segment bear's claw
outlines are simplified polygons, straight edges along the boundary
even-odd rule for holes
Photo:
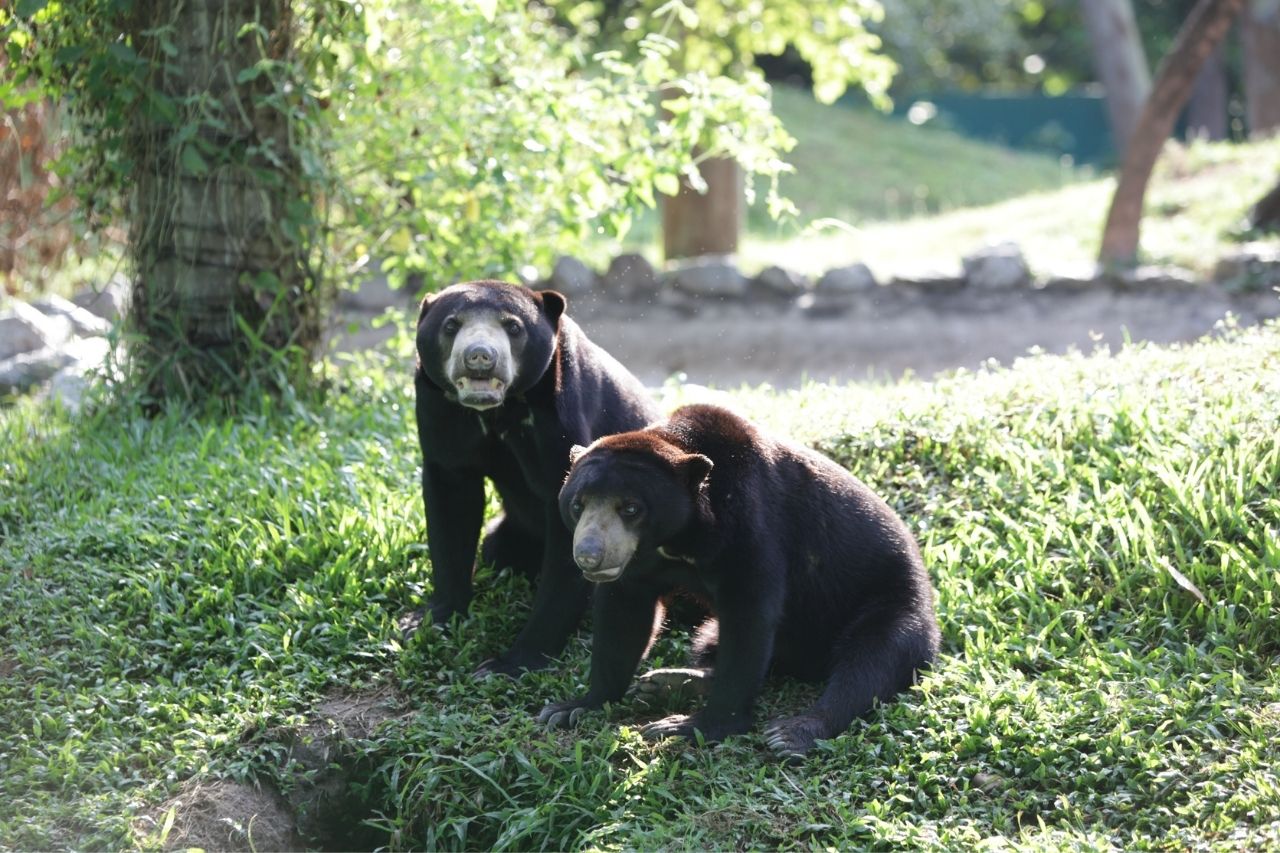
[[[775,720],[767,725],[764,730],[764,736],[769,747],[780,756],[790,758],[799,758],[805,755],[822,735],[824,727],[820,720],[809,716],[795,716]]]
[[[540,710],[536,722],[549,728],[574,728],[589,708],[587,705],[576,702],[551,703]]]

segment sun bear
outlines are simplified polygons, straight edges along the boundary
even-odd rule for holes
[[[574,537],[573,555],[584,576],[595,584],[590,682],[585,697],[544,707],[538,719],[549,726],[575,725],[582,712],[623,697],[650,642],[658,598],[678,589],[706,598],[714,617],[700,636],[702,661],[714,667],[653,671],[640,680],[642,689],[657,690],[678,682],[691,682],[707,699],[701,711],[654,721],[641,729],[645,737],[692,736],[696,729],[710,743],[750,729],[753,703],[768,670],[826,684],[817,703],[799,715],[775,720],[765,728],[769,746],[788,757],[802,755],[818,741],[842,733],[855,717],[906,688],[937,655],[940,639],[930,582],[912,533],[890,507],[847,471],[815,451],[765,437],[747,421],[720,407],[698,405],[679,408],[665,424],[599,439],[588,448],[575,448],[572,468],[560,494],[560,510]]]
[[[423,300],[417,322],[416,419],[423,460],[422,490],[432,568],[431,617],[438,625],[467,610],[473,594],[472,579],[485,508],[484,479],[492,480],[505,512],[485,539],[480,559],[498,566],[511,567],[537,580],[537,590],[529,619],[509,650],[481,665],[481,671],[508,674],[540,667],[560,651],[584,614],[591,588],[573,562],[571,534],[561,520],[556,498],[570,464],[570,449],[608,434],[635,429],[658,420],[658,412],[639,380],[592,342],[565,313],[566,299],[554,290],[537,291],[497,281],[478,281],[451,286]]]

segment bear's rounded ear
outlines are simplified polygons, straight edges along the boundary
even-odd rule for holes
[[[417,324],[420,325],[427,314],[437,294],[432,293],[428,293],[423,299],[421,303],[417,321]]]
[[[571,465],[577,462],[580,457],[587,451],[587,448],[581,445],[576,444],[571,447],[569,453],[569,457]]]
[[[706,480],[714,466],[712,460],[703,454],[689,454],[679,458],[677,462],[678,468],[682,471],[691,490],[696,492]]]
[[[553,290],[544,290],[536,292],[543,311],[548,318],[552,326],[557,326],[560,316],[565,313],[567,306],[567,298],[562,294]]]

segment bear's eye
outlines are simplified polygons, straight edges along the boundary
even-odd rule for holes
[[[522,331],[522,327],[519,321],[512,318],[508,318],[502,322],[503,328],[509,335],[514,336],[519,335]]]
[[[584,507],[582,500],[579,498],[574,498],[570,505],[570,511],[574,518],[580,517],[583,511]]]
[[[619,508],[619,514],[626,519],[635,519],[642,513],[642,507],[638,502],[632,501],[624,501]]]
[[[442,327],[443,334],[451,336],[454,335],[459,331],[461,324],[455,317],[451,317],[446,319]]]

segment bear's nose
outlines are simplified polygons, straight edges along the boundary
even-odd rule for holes
[[[574,559],[579,568],[585,571],[592,571],[601,565],[604,554],[604,542],[598,537],[589,536],[574,544]]]
[[[491,370],[496,363],[497,355],[495,348],[483,343],[473,343],[464,350],[464,364],[468,369],[477,370]]]

